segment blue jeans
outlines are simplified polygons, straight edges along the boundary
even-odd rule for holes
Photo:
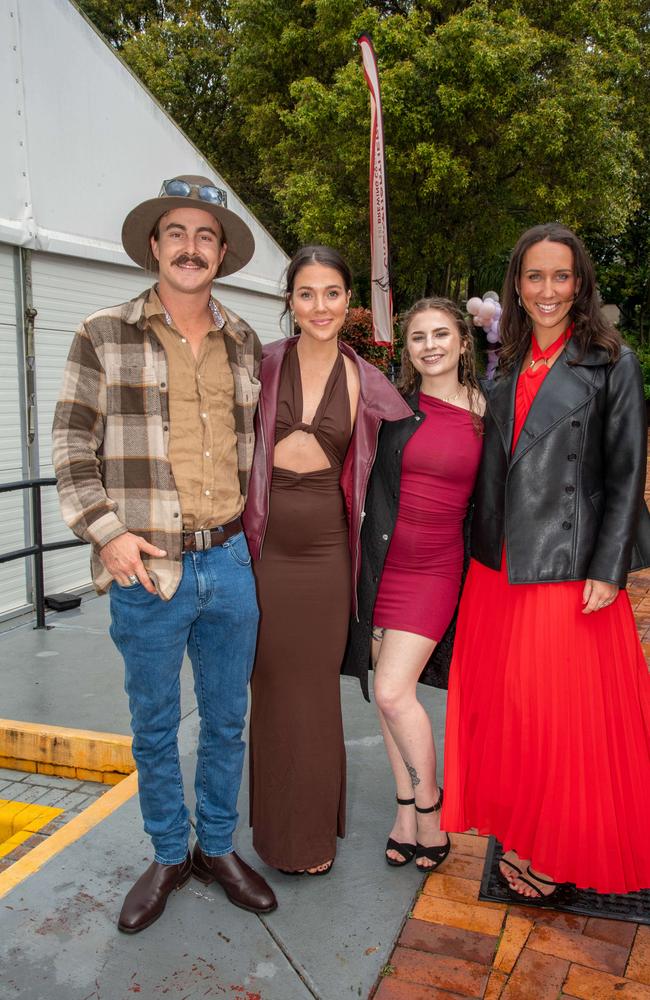
[[[238,816],[236,807],[244,756],[243,730],[247,705],[247,688],[254,658],[258,618],[254,581],[246,539],[241,532],[219,547],[183,554],[183,572],[179,587],[169,602],[147,592],[139,583],[127,588],[114,583],[110,586],[111,636],[125,661],[125,686],[132,716],[133,754],[138,768],[140,804],[146,832],[151,836],[157,862],[177,865],[188,855],[189,815],[184,799],[177,738],[180,717],[180,671],[186,647],[193,667],[194,685],[201,720],[195,781],[197,836],[204,854],[217,856],[229,853]]]

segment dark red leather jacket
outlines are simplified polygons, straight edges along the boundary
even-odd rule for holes
[[[360,395],[353,434],[344,462],[340,479],[347,511],[352,568],[353,615],[357,615],[357,584],[360,566],[360,536],[366,492],[372,466],[376,453],[379,428],[383,420],[395,421],[412,415],[412,410],[384,375],[362,359],[345,342],[339,342],[339,350],[356,363],[360,382]],[[255,423],[256,442],[252,470],[243,521],[252,559],[260,559],[268,519],[270,487],[272,475],[278,390],[282,364],[286,350],[299,339],[295,337],[278,341],[264,347],[260,375],[262,386]]]

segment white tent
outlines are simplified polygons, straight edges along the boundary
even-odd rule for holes
[[[249,322],[265,342],[281,336],[281,276],[288,260],[285,253],[69,0],[0,0],[0,131],[3,138],[0,171],[0,484],[51,474],[50,428],[65,359],[75,327],[89,312],[130,298],[151,283],[151,278],[131,262],[120,245],[122,219],[136,203],[157,194],[162,179],[186,172],[210,176],[228,192],[228,205],[245,219],[255,235],[256,253],[246,269],[217,283],[217,296]],[[89,584],[87,548],[48,554],[44,565],[47,592],[81,588]],[[0,566],[0,617],[28,607],[32,600],[29,562],[18,560]],[[24,547],[28,507],[20,493],[0,494],[0,553]],[[54,489],[43,491],[43,522],[46,542],[70,537],[61,521]]]

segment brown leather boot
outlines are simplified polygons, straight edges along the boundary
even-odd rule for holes
[[[192,862],[189,852],[186,859],[179,864],[165,865],[154,861],[135,883],[125,898],[118,922],[118,929],[124,933],[133,934],[142,931],[158,919],[164,911],[167,900],[172,891],[179,889],[188,881],[192,872]]]
[[[205,885],[215,881],[221,885],[230,901],[235,905],[255,913],[269,913],[277,908],[277,900],[272,890],[265,880],[233,852],[217,857],[208,856],[203,853],[197,842],[194,848],[192,859],[192,874]]]

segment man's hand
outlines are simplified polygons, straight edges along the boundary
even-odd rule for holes
[[[154,546],[141,537],[130,532],[126,532],[116,537],[101,548],[99,552],[100,557],[105,567],[118,584],[124,587],[128,587],[134,583],[132,577],[136,577],[145,589],[152,594],[156,593],[155,588],[143,564],[140,553],[144,552],[157,557],[163,557],[167,552]]]
[[[585,586],[583,592],[583,605],[582,614],[588,614],[597,611],[612,604],[617,597],[620,589],[614,584],[596,580],[586,579]]]

